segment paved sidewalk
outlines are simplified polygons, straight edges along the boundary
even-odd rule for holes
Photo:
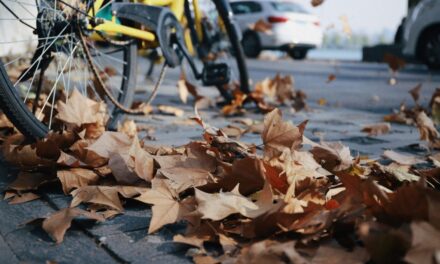
[[[306,119],[310,120],[305,135],[313,140],[340,141],[349,146],[354,154],[368,155],[373,158],[381,155],[386,148],[416,154],[426,154],[426,149],[420,147],[416,127],[393,125],[391,134],[374,137],[370,137],[360,131],[363,125],[381,122],[384,114],[388,113],[405,99],[410,103],[410,97],[406,92],[422,80],[426,84],[422,93],[422,103],[426,104],[435,88],[440,86],[440,75],[431,75],[423,68],[410,66],[408,70],[400,73],[398,86],[388,86],[387,82],[388,74],[386,66],[377,64],[310,62],[301,63],[288,61],[270,62],[272,69],[267,69],[267,61],[250,61],[251,76],[257,80],[278,72],[294,74],[297,87],[303,89],[309,96],[308,101],[312,111],[292,114],[288,108],[283,108],[284,116],[297,124]],[[167,226],[155,235],[146,235],[151,214],[148,206],[133,202],[127,204],[125,214],[99,224],[93,224],[89,221],[75,221],[68,231],[63,243],[58,246],[40,229],[23,224],[35,218],[44,216],[69,205],[70,198],[53,190],[61,188],[51,188],[46,190],[41,190],[42,199],[20,205],[8,205],[6,201],[0,201],[0,263],[44,263],[49,260],[58,263],[184,263],[191,261],[185,255],[187,246],[171,243],[173,234],[184,231],[184,225]],[[185,111],[185,116],[177,118],[172,116],[157,115],[133,119],[143,126],[148,126],[156,131],[151,135],[157,140],[145,142],[146,144],[178,146],[200,138],[202,130],[196,125],[188,123],[186,119],[194,114],[191,104],[183,105],[179,102],[175,86],[178,72],[172,70],[155,103],[177,106]],[[205,120],[216,127],[225,127],[235,119],[221,117],[216,109],[200,111]],[[17,173],[5,163],[0,161],[0,188],[2,191]],[[240,140],[260,145],[261,140],[259,135],[246,134]],[[331,85],[325,82],[329,73],[336,73],[337,79]],[[316,103],[319,98],[326,98],[330,105],[322,107]],[[250,113],[245,116],[256,120],[262,120],[262,115]],[[215,91],[203,89],[203,93],[214,95]],[[373,97],[379,98],[379,102],[369,100]]]

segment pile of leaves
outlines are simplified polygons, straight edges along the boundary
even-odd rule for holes
[[[282,105],[290,107],[293,112],[298,112],[304,110],[309,110],[306,102],[307,96],[303,91],[295,89],[294,78],[290,75],[281,76],[281,74],[277,74],[272,78],[268,78],[256,83],[252,92],[248,95],[240,91],[238,84],[232,85],[232,87],[225,87],[228,89],[233,91],[234,98],[231,103],[225,106],[221,109],[221,113],[225,116],[243,115],[247,112],[243,105],[247,102],[254,102],[259,112],[265,113],[269,113],[277,107]]]
[[[297,126],[283,120],[281,111],[275,108],[265,116],[261,136],[263,144],[258,146],[245,144],[231,139],[222,131],[204,122],[196,108],[194,120],[204,129],[201,139],[178,148],[149,146],[138,140],[135,123],[128,121],[122,124],[117,132],[105,131],[105,123],[108,118],[101,103],[95,102],[74,91],[68,103],[58,102],[56,119],[63,124],[63,129],[51,132],[45,139],[32,144],[26,143],[22,135],[13,132],[9,123],[2,121],[2,131],[7,131],[2,147],[4,158],[20,169],[17,179],[8,186],[5,196],[12,204],[39,199],[35,191],[45,185],[60,186],[65,194],[72,197],[70,206],[43,218],[35,220],[57,243],[61,243],[74,218],[84,217],[100,221],[123,214],[125,201],[132,200],[151,205],[152,217],[148,232],[154,233],[166,225],[184,221],[188,227],[185,233],[175,235],[174,242],[189,245],[188,255],[197,263],[235,262],[240,263],[364,263],[371,260],[375,263],[386,263],[404,261],[410,263],[439,263],[440,237],[440,155],[419,158],[390,151],[384,153],[385,160],[363,160],[353,157],[348,147],[336,142],[315,143],[304,137],[307,121]],[[84,103],[89,106],[85,112]]]

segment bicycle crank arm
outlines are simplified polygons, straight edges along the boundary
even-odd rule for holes
[[[198,80],[202,80],[204,86],[210,86],[223,85],[229,83],[231,75],[231,71],[229,65],[222,63],[204,62],[203,72],[202,70],[201,74],[198,70],[193,58],[190,54],[184,43],[184,38],[174,35],[173,39],[175,43],[179,49],[183,54],[183,55],[187,60],[196,79]]]

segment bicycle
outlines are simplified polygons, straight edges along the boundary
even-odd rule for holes
[[[235,25],[233,15],[227,0],[212,0],[217,16],[210,14],[203,16],[200,0],[142,0],[133,2],[122,0],[0,0],[0,7],[4,8],[0,13],[0,26],[14,25],[19,36],[25,36],[24,29],[28,32],[27,38],[18,39],[17,34],[8,34],[3,30],[0,36],[0,101],[3,111],[20,132],[28,138],[34,140],[44,137],[54,126],[55,106],[56,100],[67,100],[71,91],[76,88],[89,97],[104,100],[108,103],[111,116],[115,117],[123,113],[135,114],[140,111],[131,109],[136,81],[137,55],[139,49],[159,50],[165,61],[159,80],[149,99],[153,98],[167,67],[178,67],[186,59],[195,78],[207,86],[216,86],[226,100],[231,100],[231,94],[223,87],[229,83],[239,81],[242,92],[249,93],[248,75],[240,40],[240,31]],[[219,55],[213,60],[212,54],[228,53],[223,57]],[[202,60],[202,66],[196,62]]]

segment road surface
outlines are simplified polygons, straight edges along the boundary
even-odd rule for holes
[[[310,120],[306,132],[307,137],[316,140],[341,141],[350,147],[354,155],[358,153],[375,157],[380,156],[384,149],[389,149],[420,154],[425,154],[427,150],[419,145],[418,133],[414,127],[394,125],[390,134],[376,137],[369,137],[360,131],[363,125],[381,122],[384,115],[399,107],[402,100],[412,104],[408,91],[419,83],[424,83],[420,101],[425,106],[436,87],[440,87],[440,73],[434,74],[429,72],[422,66],[409,66],[397,76],[398,83],[394,87],[388,84],[390,74],[387,65],[332,61],[316,61],[294,62],[290,60],[272,61],[262,61],[252,60],[248,62],[251,76],[254,82],[273,76],[277,73],[294,75],[296,89],[302,89],[308,96],[307,102],[312,110],[306,112],[292,113],[288,107],[282,107],[285,118],[297,124],[306,119]],[[170,242],[174,233],[183,230],[183,226],[170,226],[153,235],[146,235],[151,215],[149,207],[136,204],[127,204],[126,213],[102,224],[92,225],[88,222],[80,221],[75,222],[61,245],[55,245],[43,231],[22,224],[35,218],[44,216],[69,205],[70,200],[59,191],[49,190],[41,190],[42,199],[28,203],[16,205],[8,205],[6,201],[0,201],[0,263],[44,263],[49,260],[58,263],[180,263],[190,262],[185,256],[187,247]],[[185,105],[178,100],[176,84],[180,71],[172,70],[167,77],[155,103],[176,106],[186,111],[183,117],[159,115],[135,118],[140,125],[154,130],[146,140],[146,144],[178,146],[200,138],[201,128],[187,121],[188,117],[193,115],[192,101]],[[206,121],[217,127],[223,127],[231,123],[234,119],[221,117],[217,108],[200,111]],[[2,161],[0,167],[0,186],[2,190],[12,181],[17,172]],[[242,137],[243,141],[260,144],[261,140],[258,135],[249,134]],[[142,80],[139,84],[138,90],[151,89],[151,85]],[[251,112],[245,116],[257,120],[262,120],[263,116]],[[212,89],[202,89],[203,94],[215,96],[217,92]],[[336,80],[329,84],[326,83],[329,74],[336,74]],[[322,98],[327,99],[328,105],[321,106],[316,102]],[[145,94],[139,92],[136,99],[145,100]],[[145,75],[145,66],[139,69],[139,76]]]

